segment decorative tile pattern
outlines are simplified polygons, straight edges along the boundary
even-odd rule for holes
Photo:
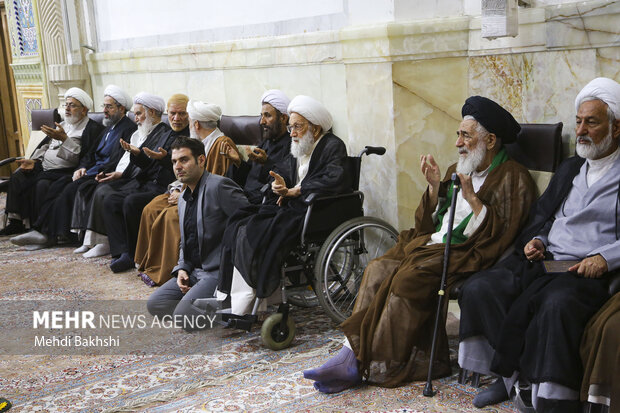
[[[16,32],[15,31],[16,38],[14,42],[14,52],[18,52],[18,56],[23,57],[27,57],[38,56],[37,30],[34,17],[33,4],[32,0],[13,0],[12,2],[15,20]]]

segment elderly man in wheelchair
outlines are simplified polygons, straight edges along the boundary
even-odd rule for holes
[[[249,330],[255,321],[260,302],[278,292],[278,287],[282,287],[282,304],[278,313],[263,323],[262,335],[266,344],[273,349],[287,347],[294,335],[294,326],[288,315],[288,302],[305,305],[321,302],[333,318],[340,321],[348,315],[359,283],[358,276],[366,263],[359,260],[367,249],[359,247],[364,241],[357,230],[336,239],[336,231],[329,237],[330,232],[349,219],[362,216],[362,194],[356,191],[359,173],[359,158],[348,159],[344,143],[331,132],[332,117],[322,104],[307,96],[296,96],[289,105],[289,130],[291,134],[291,154],[280,162],[270,173],[272,178],[263,205],[241,209],[230,219],[223,241],[221,279],[218,291],[229,294],[231,299],[231,314],[223,316],[230,326]],[[394,240],[396,231],[381,221],[368,219],[368,223],[379,229],[380,235],[371,237],[374,243],[379,238]],[[317,257],[322,259],[326,276],[314,277],[319,271],[313,263]],[[303,287],[302,293],[291,296],[285,292],[292,287]],[[310,286],[324,294],[309,299]],[[384,153],[384,149],[369,148],[362,153]],[[329,255],[319,248],[328,243],[332,246]],[[358,247],[353,258],[353,246],[346,243],[353,240]]]

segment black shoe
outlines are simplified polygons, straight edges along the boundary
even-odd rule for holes
[[[14,219],[10,219],[8,224],[4,229],[0,230],[0,236],[4,236],[20,234],[21,234],[27,231],[21,220]]]

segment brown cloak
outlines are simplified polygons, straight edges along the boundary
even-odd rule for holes
[[[180,237],[179,218],[177,206],[168,204],[168,194],[163,194],[154,198],[144,209],[142,213],[134,261],[139,264],[139,271],[148,275],[156,284],[161,285],[171,278],[171,272],[179,258],[179,249]],[[236,146],[230,137],[222,136],[215,140],[206,157],[206,170],[213,174],[224,176],[230,165],[230,159],[220,154],[220,149],[223,144],[227,143],[236,150]]]
[[[581,399],[587,401],[589,395],[611,398],[610,412],[620,412],[620,293],[616,293],[592,318],[587,325],[582,338],[580,351],[584,369],[584,374],[581,391]]]
[[[352,316],[343,323],[342,327],[360,363],[360,371],[369,382],[385,387],[394,387],[409,381],[426,379],[428,356],[424,354],[430,350],[445,244],[425,245],[436,230],[432,217],[435,207],[430,204],[428,189],[423,196],[415,217],[415,228],[401,232],[397,244],[383,256],[371,262],[366,269]],[[535,198],[535,185],[526,168],[509,159],[491,171],[476,195],[488,209],[485,218],[475,233],[462,244],[452,245],[448,273],[448,290],[458,280],[491,266],[510,245],[526,222],[530,206]],[[435,376],[441,377],[450,374],[448,346],[445,328],[439,331]],[[455,165],[451,165],[441,185],[440,196],[446,193]]]

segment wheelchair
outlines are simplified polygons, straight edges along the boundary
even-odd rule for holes
[[[340,323],[350,316],[361,284],[363,273],[369,261],[382,255],[396,243],[398,233],[389,223],[377,218],[364,216],[363,205],[364,195],[359,189],[360,168],[363,155],[384,155],[386,148],[366,146],[357,157],[347,157],[347,166],[352,177],[353,193],[321,197],[311,193],[304,201],[308,207],[305,215],[299,243],[286,257],[281,268],[280,286],[282,301],[276,313],[266,318],[262,325],[261,336],[264,344],[270,349],[277,350],[288,348],[295,335],[295,324],[289,313],[291,304],[303,307],[321,306],[334,322]],[[252,325],[258,321],[257,312],[262,299],[256,298],[250,315],[221,314],[230,327],[250,331]]]

